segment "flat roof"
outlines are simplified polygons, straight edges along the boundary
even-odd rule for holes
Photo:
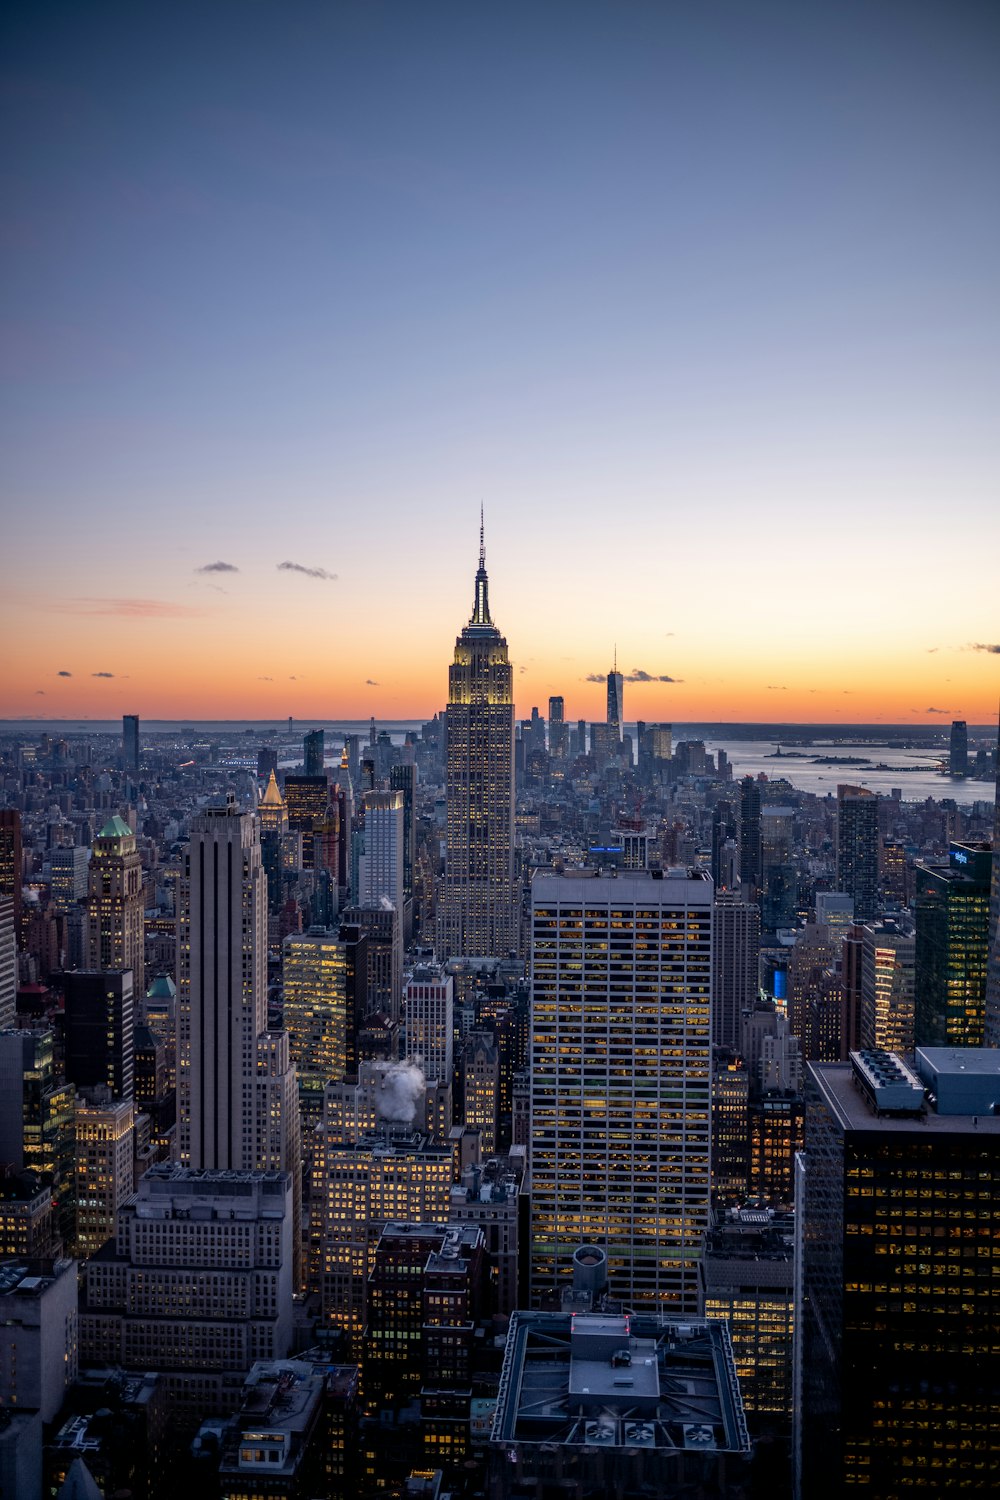
[[[815,1082],[826,1104],[843,1129],[854,1131],[907,1133],[931,1136],[938,1134],[966,1134],[973,1130],[972,1115],[942,1115],[926,1108],[919,1116],[875,1115],[853,1083],[853,1071],[849,1063],[821,1063],[809,1062],[806,1072]],[[978,1115],[976,1128],[979,1134],[1000,1135],[1000,1117]]]

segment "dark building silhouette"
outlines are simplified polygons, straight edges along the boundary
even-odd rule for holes
[[[122,759],[123,769],[128,772],[137,773],[139,768],[139,715],[124,715],[122,722]]]
[[[877,914],[879,853],[878,797],[866,788],[839,785],[837,791],[837,825],[836,858],[837,888],[853,898],[855,920],[860,923],[871,922]]]
[[[966,721],[953,721],[951,728],[950,740],[949,769],[951,775],[965,777],[968,772],[968,737]]]
[[[134,1091],[134,1009],[132,970],[68,972],[61,977],[65,995],[65,1074],[78,1090],[106,1086],[117,1100],[132,1098]]]
[[[973,1047],[983,1046],[988,949],[990,892],[993,857],[989,844],[951,844],[948,863],[920,863],[916,866],[915,1023],[915,1040],[918,1045]]]
[[[762,871],[761,794],[759,784],[749,776],[742,779],[740,787],[740,823],[739,828],[740,872],[743,889],[748,900],[759,904],[761,893]]]
[[[325,739],[324,732],[321,728],[305,733],[304,740],[304,772],[307,777],[322,777],[324,773]]]

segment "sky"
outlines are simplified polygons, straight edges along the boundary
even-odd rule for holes
[[[483,505],[493,615],[509,642],[519,715],[562,693],[568,717],[600,718],[613,653],[626,676],[626,717],[683,721],[991,722],[1000,696],[1000,89],[1000,9],[990,3],[848,0],[825,4],[677,0],[304,3],[300,0],[63,4],[18,0],[3,8],[0,285],[0,717],[413,718],[443,705],[455,635],[470,615]]]

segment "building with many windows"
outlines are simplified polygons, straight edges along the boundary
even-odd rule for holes
[[[862,1046],[869,1049],[910,1053],[914,1048],[915,1003],[914,994],[915,938],[913,932],[900,923],[888,920],[883,923],[866,925],[862,930],[861,961],[860,1038]]]
[[[836,864],[837,889],[853,899],[855,920],[860,923],[874,921],[878,907],[879,836],[878,829],[878,797],[867,788],[839,784],[837,791]]]
[[[94,970],[132,970],[134,994],[142,995],[145,989],[144,968],[144,924],[143,871],[135,835],[127,824],[116,814],[105,824],[94,841],[87,885],[88,967]]]
[[[589,869],[562,874],[538,873],[532,884],[531,1203],[532,1297],[539,1300],[571,1274],[572,1255],[581,1243],[596,1243],[608,1253],[610,1292],[632,1307],[651,1306],[683,1314],[696,1309],[698,1260],[710,1213],[710,1011],[713,887],[704,871],[627,872],[609,876]]]
[[[920,1045],[982,1046],[984,1041],[985,1005],[988,953],[990,891],[993,854],[989,844],[951,844],[947,863],[918,863],[916,869],[915,924],[915,1040]]]
[[[504,957],[519,946],[519,922],[514,877],[514,706],[507,643],[491,619],[482,528],[473,614],[456,641],[454,661],[449,670],[449,697],[447,713],[446,838],[445,871],[438,902],[438,955],[443,958],[455,955]]]
[[[324,1093],[327,1082],[343,1080],[346,1075],[348,1060],[347,1047],[349,1022],[354,1023],[354,996],[350,994],[347,947],[331,929],[312,928],[306,933],[287,936],[283,950],[283,1019],[298,1080],[299,1099],[304,1119],[322,1116]]]

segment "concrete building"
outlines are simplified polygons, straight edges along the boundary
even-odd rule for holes
[[[507,1315],[524,1302],[527,1280],[527,1195],[524,1191],[527,1153],[523,1146],[514,1146],[507,1155],[469,1165],[462,1171],[459,1182],[452,1186],[449,1222],[460,1225],[473,1223],[483,1231],[487,1248],[496,1273],[495,1287],[496,1313]]]
[[[760,909],[755,903],[743,901],[736,892],[723,892],[715,896],[713,969],[712,1024],[712,1045],[735,1049],[740,1047],[742,1016],[752,1009],[758,993],[758,964],[760,948]]]
[[[200,1170],[164,1163],[147,1170],[133,1196],[119,1208],[116,1238],[84,1266],[80,1345],[85,1359],[120,1365],[129,1370],[155,1369],[164,1375],[174,1413],[187,1420],[235,1410],[247,1371],[256,1360],[285,1358],[292,1342],[293,1234],[292,1185],[287,1173]]]
[[[539,872],[532,883],[532,1152],[532,1297],[537,1300],[570,1274],[573,1254],[581,1243],[595,1243],[607,1250],[611,1291],[628,1305],[691,1313],[697,1306],[697,1265],[710,1214],[710,1011],[713,887],[705,871],[630,872],[612,877],[584,869],[563,875]]]
[[[689,1319],[680,1324],[661,1314],[604,1315],[516,1311],[511,1319],[492,1433],[487,1494],[494,1500],[517,1496],[540,1500],[548,1494],[613,1495],[630,1500],[646,1495],[696,1494],[710,1473],[715,1495],[746,1494],[750,1445],[726,1323]]]
[[[75,1113],[75,1152],[76,1254],[81,1260],[93,1254],[115,1236],[118,1210],[133,1193],[135,1184],[135,1117],[133,1099],[115,1100],[104,1090],[105,1100],[99,1101],[100,1090],[93,1090],[90,1100],[78,1096]]]
[[[131,970],[135,995],[143,995],[145,988],[143,871],[135,835],[127,823],[115,814],[101,829],[94,841],[88,876],[87,897],[88,949],[87,967],[93,970]]]
[[[883,923],[866,925],[862,931],[860,1017],[860,1040],[863,1048],[912,1054],[915,1041],[915,934],[901,923],[887,920]]]
[[[78,1316],[77,1265],[69,1259],[50,1261],[15,1261],[0,1266],[0,1407],[16,1408],[38,1413],[45,1424],[53,1422],[78,1371]]]
[[[419,1063],[426,1077],[450,1084],[454,1066],[454,980],[440,968],[417,966],[404,987],[404,1010],[406,1055],[409,1060]]]
[[[274,1500],[308,1500],[324,1491],[324,1433],[325,1377],[323,1371],[308,1361],[288,1360],[257,1361],[248,1373],[241,1395],[239,1410],[226,1435],[219,1471],[219,1494],[222,1500],[243,1500],[259,1496]]]

